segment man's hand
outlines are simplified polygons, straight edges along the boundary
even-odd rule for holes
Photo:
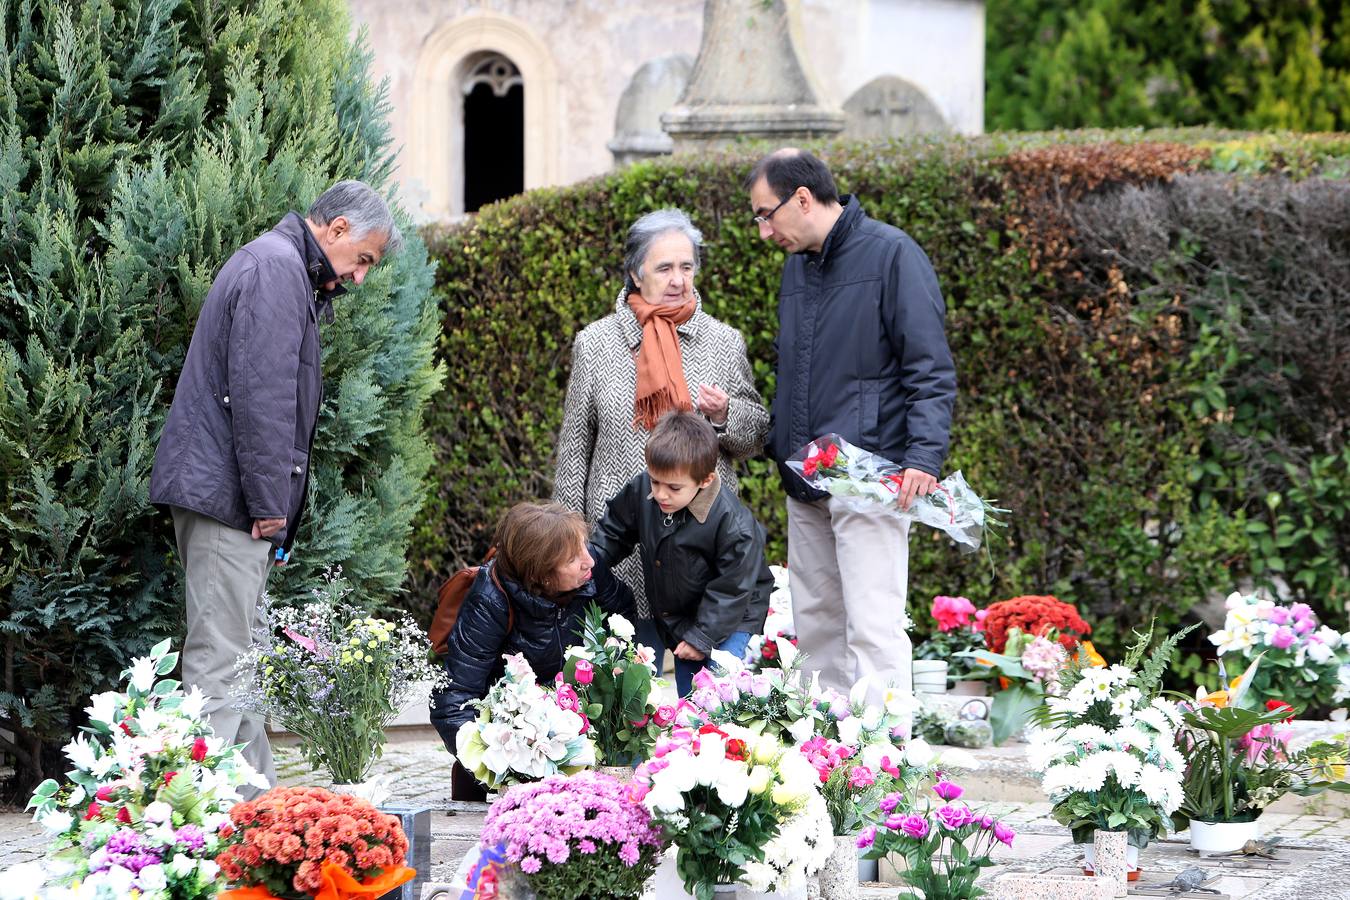
[[[728,413],[729,395],[716,385],[700,384],[698,391],[698,409],[716,425],[721,426],[726,424]]]
[[[285,527],[287,519],[283,517],[282,518],[260,519],[255,519],[252,527],[252,537],[256,540],[265,538],[269,538]]]
[[[908,510],[913,501],[916,497],[930,494],[938,481],[935,477],[921,470],[911,468],[907,468],[902,471],[902,479],[899,494],[899,502],[901,510]]]
[[[685,641],[681,641],[673,652],[676,657],[683,660],[695,662],[704,660],[706,655]]]

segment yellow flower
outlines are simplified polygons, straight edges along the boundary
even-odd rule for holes
[[[375,658],[368,654],[363,654],[363,660],[366,662],[373,662]]]
[[[378,645],[378,641],[373,639],[367,641],[367,647],[374,650]]]
[[[350,652],[344,650],[340,655],[339,659],[340,663],[344,665],[350,663],[352,658]]]
[[[749,793],[757,795],[762,794],[767,790],[772,782],[772,772],[766,765],[756,765],[751,770],[748,777],[749,781]]]

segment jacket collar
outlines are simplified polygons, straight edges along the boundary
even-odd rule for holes
[[[488,574],[493,583],[506,593],[509,601],[519,614],[535,618],[541,618],[554,615],[557,610],[569,608],[579,600],[588,601],[594,598],[596,589],[593,579],[564,598],[565,602],[560,602],[528,592],[524,587],[496,570],[496,560],[491,560],[483,567],[492,566],[492,571]]]
[[[818,254],[806,253],[808,260],[823,264],[834,250],[844,243],[860,221],[865,217],[865,213],[855,195],[844,194],[839,197],[844,209],[829,232]]]
[[[700,525],[706,523],[712,507],[720,493],[721,487],[720,477],[715,472],[712,482],[698,492],[687,508]]]
[[[335,320],[331,304],[336,297],[346,294],[347,290],[339,283],[331,290],[325,290],[323,284],[337,280],[336,272],[302,216],[292,210],[273,229],[288,239],[300,252],[315,293],[314,303],[316,311],[327,324]]]
[[[627,302],[628,292],[626,288],[620,291],[615,303],[615,314],[625,339],[631,350],[640,347],[642,335],[642,328]],[[696,305],[694,314],[685,322],[677,326],[677,333],[693,339],[698,337],[705,326],[708,316],[702,309],[701,295],[695,289],[694,294]]]

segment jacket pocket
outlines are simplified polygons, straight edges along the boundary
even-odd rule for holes
[[[880,401],[885,379],[860,379],[859,384],[859,435],[865,445],[874,448],[880,446]]]

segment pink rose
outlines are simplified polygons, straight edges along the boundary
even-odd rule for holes
[[[674,721],[676,713],[675,707],[668,705],[661,705],[656,710],[654,714],[654,718],[657,724],[662,727],[666,727]]]
[[[586,660],[577,660],[575,667],[575,677],[578,683],[582,685],[588,685],[592,683],[594,676],[593,664]]]

